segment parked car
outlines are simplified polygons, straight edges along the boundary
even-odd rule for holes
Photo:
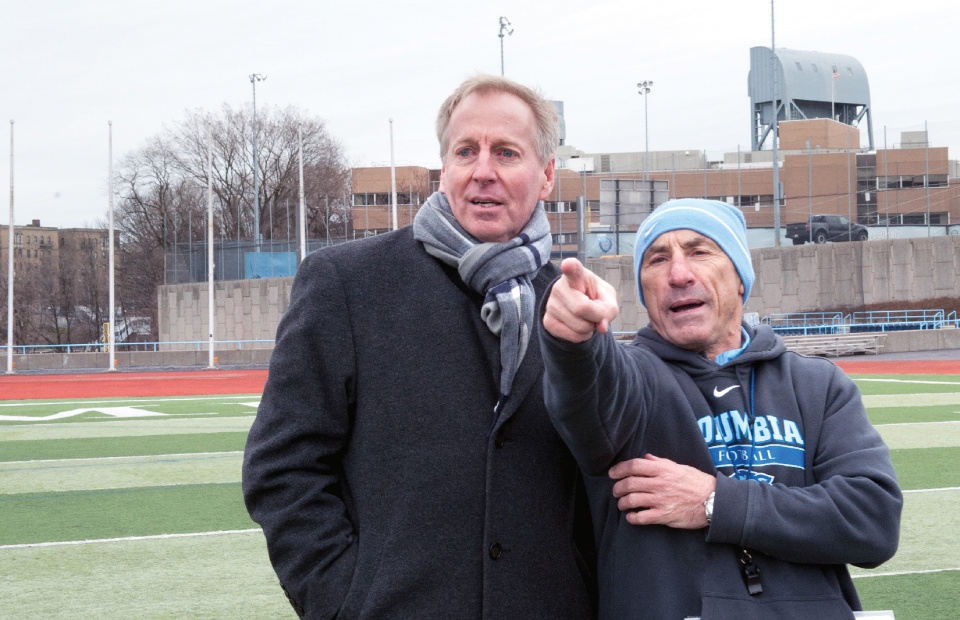
[[[868,237],[867,227],[851,222],[848,218],[837,215],[815,215],[810,217],[809,222],[791,223],[786,225],[786,237],[790,238],[794,245],[801,245],[807,242],[811,242],[819,244],[829,241],[866,241]]]

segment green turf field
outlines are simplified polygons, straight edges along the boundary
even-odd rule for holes
[[[140,619],[167,618],[294,618],[268,562],[263,536],[246,514],[239,489],[243,444],[259,395],[159,398],[0,402],[0,565],[4,566],[0,589],[0,618]],[[906,497],[900,549],[895,559],[872,571],[853,569],[857,587],[867,609],[894,609],[897,620],[955,618],[960,608],[960,376],[857,376],[870,416],[889,444]]]

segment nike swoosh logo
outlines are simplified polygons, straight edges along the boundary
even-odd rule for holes
[[[737,385],[733,385],[722,390],[719,390],[716,386],[713,391],[713,395],[717,398],[719,398],[730,392],[732,390],[741,387]]]

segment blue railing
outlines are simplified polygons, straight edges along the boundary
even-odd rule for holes
[[[769,325],[775,332],[781,335],[827,335],[841,333],[844,329],[844,318],[841,312],[811,312],[809,313],[790,313],[769,315],[761,318],[761,323]]]
[[[880,332],[914,330],[941,329],[947,321],[944,310],[930,310],[907,310],[865,311],[855,312],[848,316],[847,320],[851,332],[856,333],[881,331]]]
[[[960,321],[955,310],[947,314],[943,309],[918,310],[859,311],[844,316],[837,312],[821,312],[774,314],[762,318],[761,323],[769,325],[775,332],[782,336],[827,335],[850,333],[860,333],[939,329],[946,327],[960,328]]]

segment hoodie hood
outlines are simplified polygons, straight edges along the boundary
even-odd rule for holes
[[[719,366],[699,353],[680,348],[668,342],[649,325],[639,331],[631,344],[646,347],[667,363],[676,364],[689,374],[695,375],[707,372],[715,372]],[[773,359],[785,352],[786,348],[782,340],[767,325],[751,326],[743,321],[741,325],[751,338],[750,344],[741,354],[723,367],[732,367]]]

